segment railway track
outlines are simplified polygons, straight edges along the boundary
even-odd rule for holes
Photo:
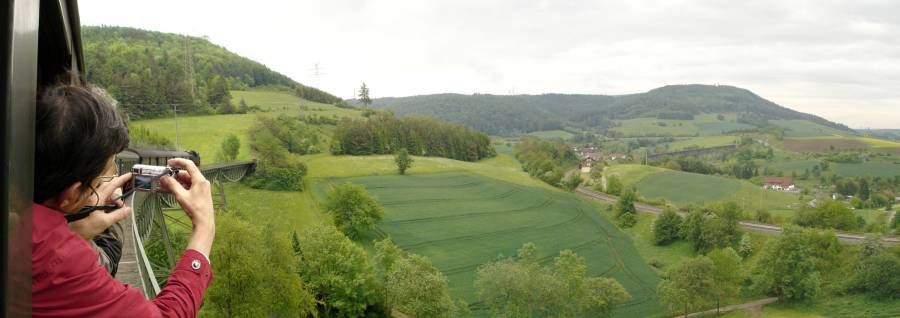
[[[783,228],[777,225],[746,221],[742,221],[738,224],[746,230],[769,235],[779,235],[783,232]],[[578,195],[592,199],[609,203],[614,203],[618,200],[617,196],[601,193],[585,187],[579,187],[574,191]],[[834,232],[840,242],[851,244],[857,244],[862,243],[865,238],[865,234],[860,233],[840,232]],[[657,214],[662,213],[663,209],[658,207],[642,203],[635,203],[635,207],[638,211],[646,213]],[[894,245],[900,243],[900,238],[893,236],[886,236],[881,238],[886,245]],[[683,217],[686,213],[679,212]]]

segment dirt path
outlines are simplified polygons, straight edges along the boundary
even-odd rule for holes
[[[783,228],[778,225],[767,224],[747,221],[742,221],[738,224],[746,230],[771,235],[779,235],[783,232]],[[614,203],[618,200],[617,196],[607,194],[598,192],[586,187],[578,187],[574,192],[578,195],[592,199],[609,203]],[[865,234],[857,233],[839,232],[835,232],[835,234],[841,242],[852,244],[860,244],[865,238]],[[635,203],[635,208],[641,212],[656,214],[660,214],[664,209],[643,203]],[[900,239],[895,236],[886,236],[881,238],[885,244],[892,245],[900,243]],[[683,217],[686,213],[679,212]]]
[[[722,307],[718,310],[719,313],[725,313],[738,310],[749,310],[760,311],[763,306],[776,302],[779,299],[776,297],[772,297],[770,298],[760,299],[755,301],[739,304]],[[692,313],[687,315],[687,317],[696,317],[712,315],[716,314],[717,310],[715,309],[705,311]],[[686,317],[683,315],[678,315],[677,317]]]

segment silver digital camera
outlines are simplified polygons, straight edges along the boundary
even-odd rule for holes
[[[176,175],[181,169],[175,167],[165,166],[155,166],[149,165],[137,164],[133,166],[132,171],[133,175],[131,185],[132,189],[137,191],[152,192],[169,192],[161,187],[160,178],[164,176],[168,176],[175,177]]]

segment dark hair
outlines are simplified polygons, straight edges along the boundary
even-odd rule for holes
[[[101,89],[83,85],[60,84],[46,88],[37,101],[36,118],[34,189],[34,202],[41,203],[57,195],[67,187],[76,182],[81,182],[83,190],[89,187],[92,181],[102,173],[108,162],[108,158],[123,150],[129,143],[128,130],[122,118],[116,109],[116,102]]]

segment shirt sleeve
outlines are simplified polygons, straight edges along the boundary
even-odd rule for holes
[[[194,317],[199,310],[205,291],[212,279],[212,271],[207,256],[198,251],[189,248],[182,256],[172,272],[166,285],[152,302],[160,309],[162,317]]]
[[[33,296],[33,317],[40,317],[196,317],[205,291],[212,279],[212,272],[208,261],[200,252],[193,250],[185,251],[169,278],[168,282],[154,300],[148,300],[138,288],[121,283],[110,276],[103,267],[98,264],[95,257],[86,243],[80,242],[83,247],[76,247],[82,256],[70,261],[63,272],[44,279],[40,283],[47,288]]]

